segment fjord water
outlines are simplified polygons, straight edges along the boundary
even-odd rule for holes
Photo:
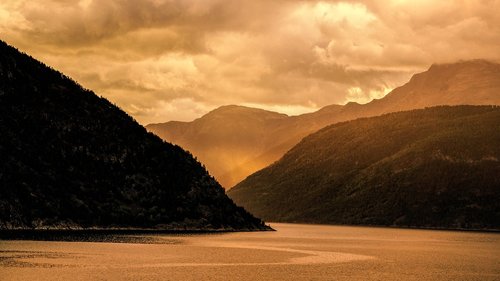
[[[0,241],[0,280],[500,280],[500,233],[491,233],[358,227],[288,224],[271,224],[277,232],[259,232],[189,235],[151,235],[115,240],[121,243],[6,240]]]

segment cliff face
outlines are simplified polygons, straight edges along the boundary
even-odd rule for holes
[[[104,228],[108,227],[178,229],[268,229],[261,221],[235,205],[225,194],[222,188],[192,156],[179,147],[165,142],[147,131],[121,110],[106,100],[85,89],[67,77],[0,41],[0,228],[58,228],[62,227],[83,228],[93,227]]]

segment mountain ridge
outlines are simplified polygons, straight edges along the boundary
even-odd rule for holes
[[[213,229],[236,230],[264,230],[269,228],[229,199],[222,188],[192,156],[178,146],[168,143],[148,132],[131,117],[107,100],[82,87],[65,75],[0,41],[0,178],[0,229],[69,229],[94,228],[133,229],[177,229],[208,230]]]
[[[500,106],[439,106],[431,108],[392,113],[337,123],[326,127],[308,136],[291,149],[278,161],[248,177],[228,192],[231,198],[254,213],[271,221],[288,222],[350,224],[434,228],[499,229],[500,208],[497,203],[500,198],[500,126]]]
[[[365,104],[360,104],[353,102],[343,105],[332,105],[326,106],[315,112],[281,118],[277,120],[270,121],[259,129],[260,123],[249,120],[255,127],[248,129],[240,126],[230,118],[224,119],[224,123],[232,123],[233,126],[220,127],[227,129],[221,134],[231,139],[229,143],[223,138],[217,138],[201,136],[196,132],[189,132],[189,128],[193,128],[195,121],[179,123],[161,123],[145,126],[148,130],[189,150],[205,164],[210,172],[228,189],[252,173],[276,161],[288,150],[296,144],[304,137],[330,124],[363,117],[375,116],[390,112],[402,111],[439,105],[447,105],[470,104],[474,105],[495,104],[500,105],[500,64],[484,60],[474,60],[443,64],[433,64],[427,71],[416,74],[405,84],[396,88],[381,99],[377,99]],[[219,149],[214,152],[213,148],[227,146],[233,148],[226,153],[223,149]],[[252,142],[247,139],[256,135],[262,138]],[[223,122],[219,121],[209,125],[217,127]],[[218,113],[217,109],[210,114]],[[273,112],[265,111],[267,115]]]

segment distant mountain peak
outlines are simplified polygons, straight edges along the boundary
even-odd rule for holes
[[[365,104],[350,102],[344,105],[329,105],[315,112],[290,117],[275,112],[233,105],[220,107],[192,122],[159,124],[146,127],[165,139],[178,144],[191,151],[205,163],[210,171],[218,178],[225,187],[230,187],[253,172],[274,162],[304,137],[327,125],[338,122],[379,115],[384,113],[409,110],[440,105],[451,105],[468,104],[475,105],[500,104],[500,64],[481,59],[442,64],[434,64],[426,71],[416,74],[405,84],[396,88],[384,97]],[[231,146],[232,150],[226,149]]]
[[[206,115],[213,114],[230,114],[249,113],[260,113],[276,115],[287,116],[286,114],[270,111],[263,109],[245,106],[241,105],[236,105],[233,104],[229,105],[224,105],[217,108],[213,110],[206,114]]]
[[[348,107],[354,107],[362,105],[362,104],[359,103],[354,101],[350,101],[346,103],[345,106]]]
[[[456,62],[439,63],[435,63],[430,66],[428,70],[437,70],[445,68],[456,68],[471,67],[484,66],[499,65],[499,64],[493,61],[485,59],[473,59],[469,60],[460,60]]]
[[[258,120],[279,119],[289,117],[285,114],[279,113],[262,109],[244,106],[238,105],[225,105],[215,109],[211,111],[199,118],[194,121],[195,122],[199,121],[199,122],[213,119],[230,118],[235,118],[235,120],[241,120],[245,119],[250,120]]]

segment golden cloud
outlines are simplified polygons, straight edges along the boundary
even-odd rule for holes
[[[66,73],[84,85],[118,104],[142,123],[159,122],[175,119],[190,120],[222,104],[243,104],[272,109],[280,109],[293,114],[315,109],[330,104],[351,101],[365,102],[380,97],[409,78],[412,73],[421,71],[433,63],[478,58],[500,60],[500,18],[496,13],[500,8],[500,1],[374,1],[301,1],[285,0],[273,1],[255,0],[241,1],[207,0],[111,0],[107,1],[85,0],[80,1],[60,0],[29,1],[25,0],[4,0],[0,5],[0,38]]]

